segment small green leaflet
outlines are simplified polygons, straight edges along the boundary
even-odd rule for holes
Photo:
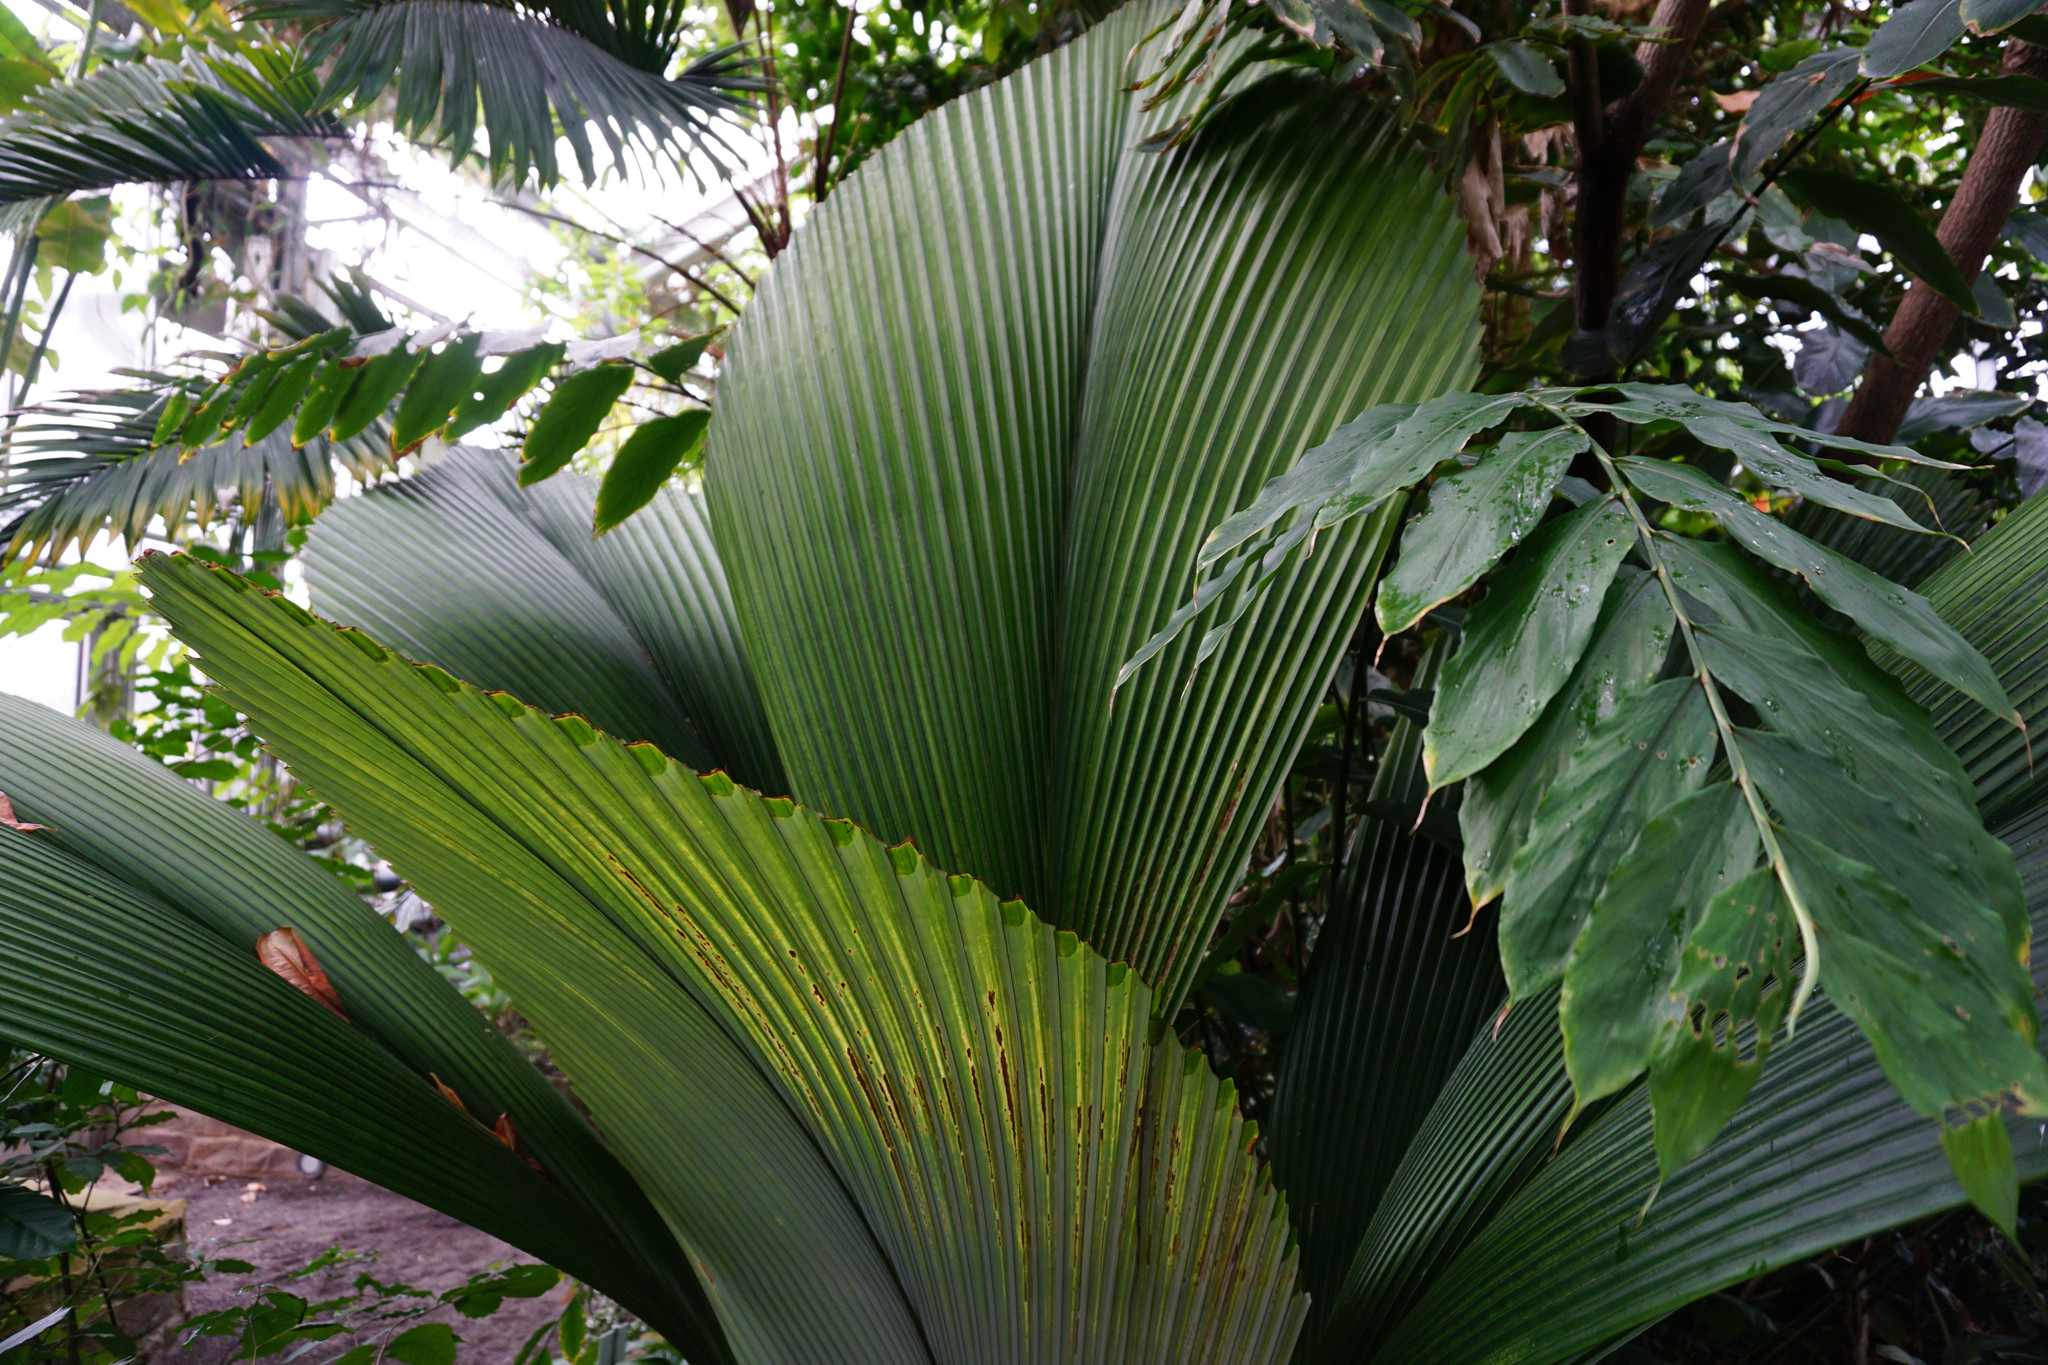
[[[683,375],[694,368],[710,344],[722,335],[722,331],[713,331],[700,336],[688,339],[660,351],[648,358],[647,365],[660,377],[672,384],[679,384]]]
[[[76,1227],[71,1213],[56,1201],[19,1184],[0,1183],[0,1260],[41,1260],[68,1252],[76,1246]]]
[[[1697,680],[1679,677],[1632,692],[1584,744],[1545,794],[1509,875],[1501,910],[1500,937],[1503,966],[1513,998],[1521,1001],[1561,979],[1596,895],[1650,820],[1674,800],[1703,784],[1718,741],[1712,717]]]
[[[1561,427],[1535,433],[1510,433],[1474,467],[1445,477],[1431,486],[1429,510],[1403,531],[1399,561],[1381,585],[1375,608],[1382,630],[1389,635],[1408,628],[1432,608],[1466,591],[1507,551],[1537,526],[1573,456],[1587,448],[1590,439],[1574,427]]]
[[[1792,995],[1800,936],[1774,869],[1761,866],[1714,896],[1685,948],[1672,991],[1672,1015],[1656,1045],[1648,1080],[1661,1178],[1666,1179],[1709,1146],[1748,1095],[1760,1073]]]
[[[1715,894],[1753,869],[1760,849],[1756,829],[1739,789],[1721,781],[1677,800],[1652,818],[1612,873],[1590,912],[1566,966],[1559,1006],[1567,1068],[1575,1088],[1575,1110],[1623,1088],[1645,1070],[1667,1025],[1678,1023],[1674,990],[1691,935]]]
[[[1536,720],[1570,676],[1598,618],[1607,589],[1636,536],[1620,504],[1608,498],[1575,510],[1539,529],[1494,580],[1486,598],[1467,617],[1462,648],[1448,661],[1433,701],[1425,742],[1425,767],[1432,791],[1476,773],[1504,753]]]
[[[1542,98],[1553,98],[1565,93],[1565,84],[1549,61],[1529,45],[1513,41],[1502,41],[1487,45],[1485,51],[1501,74],[1514,88],[1524,93]]]
[[[699,409],[672,416],[653,419],[639,425],[613,458],[603,478],[595,503],[594,531],[603,534],[646,505],[674,473],[684,459],[700,448],[711,416],[708,410]]]
[[[1917,68],[1939,57],[1964,36],[1965,28],[1959,0],[1915,0],[1894,10],[1863,50],[1860,66],[1861,75],[1874,78],[1889,78]]]
[[[1455,391],[1424,403],[1375,445],[1360,452],[1341,490],[1320,509],[1314,523],[1320,529],[1374,508],[1392,494],[1414,484],[1435,465],[1455,455],[1471,436],[1507,420],[1531,401],[1526,394],[1491,395]]]
[[[1337,428],[1326,441],[1305,453],[1293,467],[1264,486],[1252,504],[1218,525],[1203,543],[1197,562],[1198,571],[1204,571],[1242,544],[1292,512],[1323,507],[1352,477],[1354,468],[1367,465],[1382,442],[1416,409],[1412,404],[1388,404],[1370,409],[1354,420]]]
[[[538,415],[524,445],[519,485],[529,486],[558,472],[590,441],[633,380],[633,366],[621,363],[605,363],[563,379]]]
[[[1612,715],[1621,698],[1651,683],[1665,660],[1675,629],[1675,618],[1654,575],[1624,565],[1608,595],[1592,638],[1571,677],[1538,721],[1506,754],[1466,782],[1459,812],[1467,893],[1476,908],[1503,893],[1516,852],[1520,849],[1544,792],[1597,726]]]
[[[1825,603],[1855,620],[1864,630],[2004,719],[2023,723],[1986,659],[1936,614],[1925,599],[1803,536],[1780,521],[1763,514],[1694,468],[1663,461],[1628,458],[1618,462],[1633,484],[1651,497],[1716,517],[1736,540],[1766,563],[1801,576]]]

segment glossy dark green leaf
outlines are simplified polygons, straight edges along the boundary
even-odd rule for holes
[[[648,359],[647,364],[655,373],[672,384],[680,383],[682,376],[694,368],[709,345],[723,334],[717,330],[700,336],[688,339],[657,352]]]
[[[2025,75],[2000,75],[1969,78],[1937,77],[1907,83],[1895,88],[1913,95],[1947,95],[1983,104],[2017,108],[2039,114],[2048,114],[2048,81]]]
[[[1573,367],[1578,374],[1596,375],[1632,365],[1639,358],[1678,303],[1688,293],[1710,255],[1729,232],[1725,224],[1718,222],[1680,233],[1650,246],[1633,261],[1623,278],[1600,336],[1605,359],[1580,359]]]
[[[1912,0],[1907,4],[1896,7],[1863,50],[1860,69],[1862,75],[1881,79],[1899,75],[1935,60],[1964,36],[1965,27],[1961,12],[1961,0]]]
[[[1373,509],[1392,494],[1414,484],[1433,467],[1456,456],[1470,437],[1504,422],[1528,404],[1522,394],[1494,395],[1451,391],[1421,404],[1382,440],[1362,449],[1339,490],[1318,510],[1314,523],[1321,528]]]
[[[310,384],[310,390],[294,421],[292,432],[292,444],[296,447],[305,447],[326,429],[355,386],[361,374],[361,367],[352,368],[332,361],[325,361]]]
[[[392,404],[405,389],[425,358],[424,354],[410,349],[404,338],[396,346],[364,364],[336,411],[328,431],[331,440],[344,441],[360,433],[389,412]]]
[[[1679,167],[1679,174],[1661,189],[1652,205],[1649,220],[1654,229],[1684,224],[1693,215],[1733,188],[1729,167],[1730,143],[1722,140],[1696,153]]]
[[[1667,1180],[1707,1149],[1747,1098],[1758,1079],[1796,987],[1795,967],[1801,939],[1776,871],[1768,866],[1752,870],[1713,897],[1684,947],[1672,990],[1671,1015],[1655,1045],[1648,1078],[1660,1179]]]
[[[1692,468],[1663,461],[1628,458],[1620,462],[1631,482],[1652,497],[1713,516],[1749,551],[1774,567],[1799,575],[1825,603],[1854,620],[1865,631],[1978,701],[1990,712],[2017,724],[2018,713],[1984,657],[1941,619],[1921,595],[1882,579],[1854,561],[1821,546],[1760,511]]]
[[[1995,1112],[2016,1096],[2024,1113],[2039,1117],[2048,1098],[2048,1065],[2036,1051],[2032,983],[2008,946],[2004,927],[1990,911],[1953,906],[1936,922],[1873,869],[1789,828],[1781,835],[1788,863],[1820,931],[1831,996],[1862,1028],[1892,1084],[1915,1110],[1938,1121],[1947,1111]]]
[[[1872,235],[1904,267],[1959,307],[1966,316],[1978,316],[1979,309],[1968,280],[1912,204],[1889,185],[1836,171],[1804,167],[1784,172],[1779,183],[1820,213],[1847,223],[1857,232]]]
[[[1975,543],[1970,555],[1956,557],[1922,586],[1929,602],[1987,657],[2025,716],[2035,717],[2048,707],[2048,642],[2041,639],[2039,603],[2048,599],[2048,499],[2035,497],[2015,509]],[[1999,829],[2048,795],[2048,764],[2039,761],[2026,736],[1934,677],[1882,650],[1881,658],[1904,672],[1912,698],[1928,710],[1975,781],[1987,825]]]
[[[652,419],[639,424],[614,456],[603,477],[595,503],[594,530],[601,536],[647,505],[687,457],[700,448],[710,420],[709,410],[695,409],[678,415]]]
[[[457,408],[444,433],[445,439],[453,441],[472,430],[498,419],[521,397],[534,388],[543,376],[561,360],[566,349],[562,343],[544,343],[507,356],[498,369],[479,378],[474,389]]]
[[[1766,85],[1746,114],[1734,140],[1730,161],[1733,183],[1745,184],[1786,142],[1839,97],[1857,75],[1859,59],[1867,60],[1866,54],[1844,46],[1810,56]],[[1919,0],[1923,3],[1940,3],[1944,0]]]
[[[1459,810],[1467,891],[1473,906],[1484,905],[1502,893],[1538,805],[1549,786],[1598,725],[1611,716],[1622,697],[1653,682],[1667,657],[1677,623],[1655,576],[1625,565],[1619,572],[1578,666],[1538,721],[1499,759],[1467,780]]]
[[[1559,1008],[1567,1068],[1574,1082],[1576,1109],[1621,1090],[1644,1072],[1667,1025],[1674,1023],[1674,991],[1690,937],[1717,892],[1753,869],[1759,850],[1757,830],[1739,789],[1723,781],[1683,796],[1652,817],[1608,878],[1590,910],[1565,967]]]
[[[1442,478],[1431,486],[1428,510],[1402,532],[1399,560],[1382,581],[1375,606],[1381,629],[1389,635],[1409,628],[1430,609],[1465,592],[1507,551],[1537,526],[1573,456],[1587,448],[1588,438],[1576,428],[1567,426],[1531,433],[1510,433],[1474,467]]]
[[[1756,413],[1753,423],[1729,415],[1724,411],[1696,412],[1683,420],[1687,431],[1704,445],[1733,452],[1742,460],[1744,467],[1772,485],[1847,514],[1879,522],[1916,533],[1925,529],[1890,499],[1877,496],[1823,473],[1810,458],[1781,444],[1767,419]],[[1634,414],[1635,406],[1624,402],[1616,407],[1624,414]]]
[[[1697,680],[1677,677],[1625,695],[1610,718],[1596,729],[1544,794],[1512,866],[1502,901],[1500,938],[1503,967],[1515,999],[1522,1001],[1560,980],[1596,895],[1651,818],[1679,797],[1703,784],[1718,741],[1710,712]]]
[[[262,440],[295,415],[323,360],[313,354],[293,360],[269,389],[262,403],[253,410],[243,437],[246,444],[252,445]]]
[[[1961,0],[1959,10],[1960,18],[1971,33],[1980,36],[1999,32],[2038,12],[2041,6],[2029,0]]]
[[[71,1211],[48,1196],[16,1183],[0,1183],[0,1260],[28,1261],[50,1258],[73,1250],[77,1244],[77,1228]]]
[[[481,375],[482,362],[476,353],[482,334],[470,333],[450,341],[422,361],[406,389],[393,420],[391,443],[394,452],[405,453],[442,428],[462,404],[472,400]]]
[[[1454,1075],[1392,1188],[1332,1317],[1356,1333],[1327,1332],[1320,1360],[1354,1361],[1399,1328],[1399,1339],[1374,1359],[1429,1362],[1504,1354],[1544,1362],[1588,1355],[1691,1300],[1839,1244],[1955,1207],[1966,1199],[1929,1124],[1899,1100],[1863,1037],[1822,991],[1724,1135],[1665,1181],[1646,1215],[1643,1202],[1659,1182],[1647,1090],[1620,1096],[1606,1114],[1582,1118],[1553,1160],[1558,1124],[1570,1102],[1555,1019],[1540,1000],[1515,1008],[1495,1038],[1483,1034]],[[2031,721],[2048,709],[2048,631],[2032,608],[2048,578],[2048,498],[2025,505],[1927,583],[1931,598],[1994,662]],[[1661,545],[1679,587],[1728,622],[1806,642],[1882,714],[1897,720],[1918,712],[1852,641],[1820,626],[1780,583],[1730,545],[1676,540]],[[2020,854],[2037,932],[2048,932],[2048,784],[2028,768],[2020,732],[1917,671],[1912,683],[1963,756],[1987,810],[2006,812],[2000,836]],[[2007,1122],[2022,1179],[2048,1177],[2048,1146],[2036,1121]],[[1469,1311],[1479,1295],[1489,1311]]]
[[[1197,561],[1197,569],[1207,570],[1254,536],[1293,512],[1318,511],[1352,478],[1354,470],[1380,467],[1377,450],[1417,408],[1412,402],[1377,405],[1336,428],[1322,443],[1305,452],[1290,469],[1266,483],[1249,506],[1225,519],[1204,538]],[[1435,462],[1415,468],[1406,483],[1417,482]],[[1389,497],[1401,484],[1381,474]],[[1406,467],[1392,472],[1395,477],[1408,472]]]
[[[1516,89],[1530,95],[1546,98],[1562,95],[1565,91],[1565,83],[1547,59],[1526,44],[1510,40],[1488,44],[1484,50],[1502,76]]]
[[[1870,354],[1869,346],[1843,330],[1828,325],[1803,334],[1794,369],[1795,377],[1801,392],[1810,397],[1825,397],[1845,391],[1852,386],[1867,362]]]
[[[519,480],[524,487],[555,475],[597,433],[619,397],[631,386],[635,370],[625,363],[608,363],[572,375],[560,381],[537,416],[524,444]]]
[[[1467,616],[1462,647],[1448,662],[1433,700],[1425,744],[1425,768],[1433,791],[1488,767],[1526,732],[1569,678],[1592,633],[1610,584],[1635,539],[1632,524],[1617,500],[1603,499],[1572,511],[1542,526],[1493,578],[1486,597]]]

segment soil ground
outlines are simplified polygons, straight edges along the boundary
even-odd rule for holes
[[[360,1271],[436,1292],[453,1287],[497,1262],[525,1262],[535,1259],[454,1219],[368,1183],[350,1178],[252,1181],[242,1178],[166,1172],[154,1193],[187,1201],[187,1237],[218,1240],[216,1255],[246,1261],[258,1267],[254,1276],[217,1275],[187,1289],[189,1311],[195,1315],[249,1301],[236,1292],[270,1281],[312,1302],[345,1294]],[[509,1365],[530,1332],[560,1311],[567,1284],[536,1300],[508,1300],[495,1315],[471,1322],[444,1309],[427,1321],[449,1320],[462,1340],[459,1365]],[[232,1338],[200,1336],[189,1347],[158,1355],[152,1365],[217,1365],[230,1357]],[[376,1263],[327,1270],[293,1283],[283,1279],[336,1244],[349,1251],[375,1252]],[[340,1338],[304,1359],[323,1362],[342,1353],[351,1339]]]

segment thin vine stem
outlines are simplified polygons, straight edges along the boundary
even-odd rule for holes
[[[1595,440],[1591,448],[1633,521],[1640,542],[1674,614],[1694,668],[1694,676],[1704,692],[1736,784],[1742,792],[1771,867],[1786,896],[1798,926],[1805,958],[1801,979],[1786,1017],[1787,1038],[1793,1036],[1799,1014],[1816,987],[1821,953],[1815,923],[1786,862],[1773,825],[1750,778],[1743,755],[1714,678],[1698,646],[1691,621],[1684,608],[1664,558],[1656,546],[1654,532],[1626,482],[1606,450]]]

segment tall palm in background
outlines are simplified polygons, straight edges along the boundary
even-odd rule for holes
[[[1469,914],[1453,853],[1414,827],[1420,727],[1404,720],[1377,761],[1373,809],[1304,979],[1265,1139],[1276,1198],[1227,1085],[1156,1027],[1216,962],[1209,940],[1396,535],[1401,501],[1327,532],[1312,558],[1286,563],[1220,646],[1184,641],[1118,688],[1119,666],[1181,602],[1204,535],[1343,420],[1379,402],[1421,401],[1471,378],[1476,300],[1452,212],[1423,161],[1372,106],[1300,76],[1273,72],[1164,154],[1132,151],[1188,111],[1122,97],[1124,55],[1163,15],[1143,8],[918,125],[837,190],[772,273],[728,350],[702,492],[671,487],[595,541],[596,488],[566,475],[527,488],[506,455],[469,451],[324,514],[309,547],[314,605],[342,630],[190,558],[151,562],[154,602],[279,754],[410,879],[503,979],[572,1079],[586,1122],[355,898],[269,834],[85,728],[1,702],[0,786],[29,830],[0,829],[0,1032],[288,1142],[501,1235],[615,1295],[697,1360],[1560,1360],[1593,1356],[1690,1297],[1962,1199],[1931,1130],[1892,1095],[1855,1027],[1822,1001],[1716,1146],[1660,1189],[1641,1084],[1575,1122],[1554,1010],[1520,1007],[1496,1025],[1503,984],[1485,935],[1452,936]],[[546,119],[649,100],[654,137],[694,128],[621,68],[648,54],[623,20],[603,43],[563,19],[426,0],[342,11],[328,86],[374,96],[395,65],[406,124],[468,133],[477,107],[507,167],[540,166]],[[1926,588],[2032,719],[2048,707],[2047,636],[2014,611],[2048,580],[2048,510],[2035,501]],[[2016,732],[1990,731],[1936,682],[1911,683],[1965,759],[1986,816],[2038,873],[2043,795]],[[1569,738],[1663,660],[1591,657],[1547,721]],[[180,116],[257,129],[266,97],[218,95],[187,67],[123,136]],[[549,81],[507,93],[461,52],[522,53]],[[260,965],[251,945],[288,928],[304,949],[292,980]],[[2039,1134],[2014,1128],[2023,1173],[2048,1173]],[[412,435],[399,402],[385,449]]]

